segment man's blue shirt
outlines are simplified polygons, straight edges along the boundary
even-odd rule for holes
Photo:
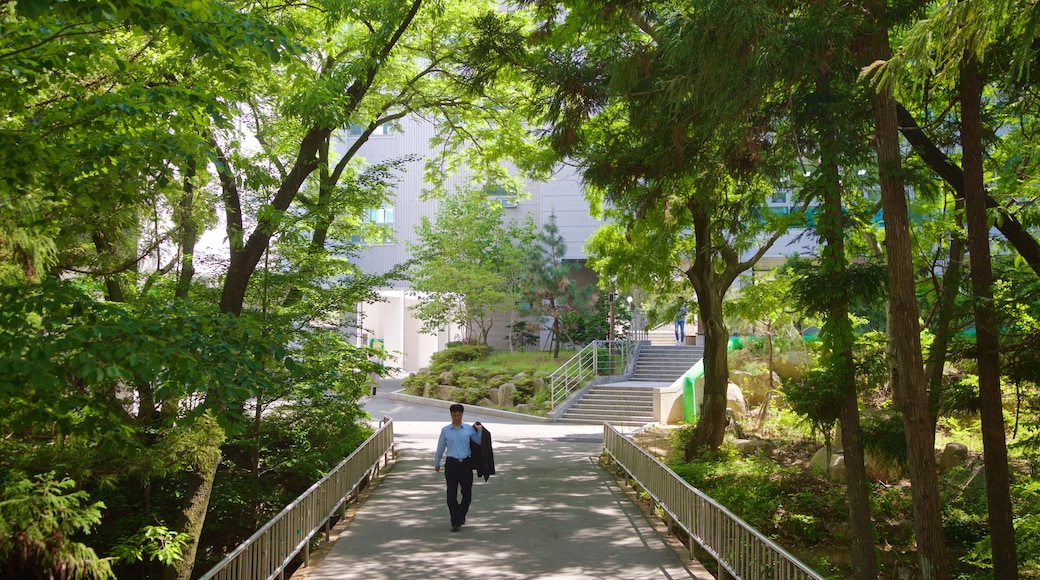
[[[463,423],[458,428],[450,424],[442,428],[438,441],[435,457],[434,467],[439,467],[446,450],[448,457],[463,459],[470,456],[470,441],[479,445],[482,439],[481,432],[477,430],[471,425]]]

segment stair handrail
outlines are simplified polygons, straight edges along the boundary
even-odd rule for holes
[[[631,375],[636,359],[634,355],[637,342],[630,340],[597,340],[591,342],[555,371],[547,379],[550,389],[551,405],[550,414],[555,413],[559,406],[563,403],[576,391],[590,384],[599,377],[608,376],[620,376]]]

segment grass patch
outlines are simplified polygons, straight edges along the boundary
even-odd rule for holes
[[[468,361],[462,365],[468,368],[478,368],[492,370],[502,373],[514,372],[538,372],[551,373],[564,364],[578,352],[561,350],[559,358],[554,358],[551,352],[518,352],[493,352],[484,358],[472,361]]]

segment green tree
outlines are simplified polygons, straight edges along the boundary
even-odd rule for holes
[[[75,482],[67,478],[55,482],[54,472],[37,475],[33,481],[17,474],[6,482],[0,498],[0,569],[5,577],[34,578],[75,577],[88,577],[100,580],[114,578],[110,561],[98,557],[93,549],[71,539],[76,532],[88,533],[100,523],[103,504],[99,502],[88,504],[88,494],[82,491],[68,491],[75,487]]]
[[[501,206],[482,189],[470,189],[441,200],[435,220],[424,218],[416,228],[418,243],[408,246],[414,257],[411,275],[414,290],[421,291],[415,311],[418,318],[423,321],[423,331],[434,333],[452,322],[466,329],[466,338],[486,345],[495,314],[512,309],[512,273],[519,268],[523,241],[533,236],[533,222],[503,224]]]
[[[991,199],[985,185],[987,149],[999,142],[990,135],[1001,133],[983,125],[986,118],[1003,119],[983,113],[984,104],[995,99],[995,103],[1020,101],[1007,109],[1024,110],[1036,100],[1022,97],[1021,84],[1035,55],[1035,28],[1022,23],[1035,21],[1035,7],[1017,2],[984,2],[967,6],[940,1],[934,8],[936,18],[921,21],[907,33],[905,51],[886,65],[889,80],[906,77],[914,87],[927,83],[950,88],[942,92],[960,109],[958,133],[961,147],[961,172],[947,171],[942,174],[961,192],[967,227],[966,237],[971,269],[983,442],[987,465],[987,494],[994,572],[999,577],[1018,578],[1004,419],[1002,405],[999,335],[995,313],[987,208]],[[1007,156],[999,155],[995,158],[1007,165],[994,167],[997,173],[1008,176],[991,182],[1015,185],[1015,192],[1003,206],[1005,212],[1023,197],[1022,183],[1028,183],[1033,171],[1031,163],[1007,162]],[[1029,139],[1021,140],[1016,127],[1005,142],[1016,144],[1015,158],[1030,149]],[[996,79],[993,95],[984,97],[986,79]],[[1022,245],[1022,256],[1028,260],[1029,251],[1020,238],[1009,237]],[[899,86],[892,82],[884,87],[891,91]]]
[[[55,372],[45,392],[60,404],[52,417],[19,395],[11,407],[28,416],[43,412],[41,425],[61,425],[46,449],[56,455],[112,432],[131,439],[116,455],[138,445],[149,460],[112,463],[139,466],[114,476],[120,492],[150,502],[153,490],[174,490],[163,506],[182,501],[180,520],[168,511],[160,514],[169,529],[189,531],[182,559],[165,562],[170,577],[190,576],[224,441],[239,436],[251,409],[255,436],[264,409],[274,400],[304,398],[289,386],[310,375],[317,390],[340,389],[349,405],[357,398],[357,377],[368,378],[367,354],[344,344],[341,361],[326,360],[308,345],[332,338],[309,330],[337,319],[377,283],[347,265],[344,241],[358,231],[362,210],[386,196],[389,167],[363,169],[356,155],[363,139],[338,152],[336,135],[353,124],[365,127],[365,134],[415,111],[443,122],[446,151],[466,151],[462,144],[498,134],[518,151],[527,132],[516,132],[518,117],[504,101],[459,99],[465,78],[454,62],[480,4],[366,1],[259,7],[225,0],[174,1],[157,6],[150,2],[80,2],[71,4],[9,3],[0,18],[0,98],[11,113],[0,120],[0,144],[12,152],[0,162],[0,274],[5,281],[34,282],[48,275],[80,275],[85,286],[124,306],[111,311],[87,297],[61,292],[61,301],[31,312],[86,311],[83,327],[162,348],[163,356],[128,346],[107,351],[81,372]],[[57,346],[32,342],[33,315],[5,319],[4,331],[26,342],[18,347],[57,364],[101,350],[87,336],[74,333]],[[227,253],[224,264],[199,261],[198,234],[215,223],[219,213],[226,225]],[[195,436],[191,458],[163,457],[163,441],[173,437],[172,424]],[[29,286],[9,312],[26,312],[41,287]],[[4,381],[22,380],[25,371],[13,360]],[[33,464],[41,454],[20,448],[16,461]],[[77,477],[77,482],[96,491],[110,482]],[[479,118],[496,130],[459,130]],[[199,364],[193,376],[180,364],[187,359]],[[140,403],[130,412],[121,397],[126,394]],[[262,459],[254,453],[251,463],[257,475]],[[91,419],[84,424],[73,419],[79,412]],[[234,323],[216,311],[242,317]],[[500,156],[509,148],[487,147]]]
[[[521,284],[521,293],[532,305],[532,309],[548,326],[551,341],[550,350],[557,359],[566,331],[562,322],[568,312],[579,310],[589,302],[589,292],[578,287],[575,275],[580,266],[576,262],[566,259],[566,244],[559,231],[555,214],[551,214],[535,237],[534,243],[527,248],[526,265]]]

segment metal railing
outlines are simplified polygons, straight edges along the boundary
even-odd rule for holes
[[[627,340],[618,340],[612,341],[598,340],[590,343],[550,375],[547,379],[551,390],[551,413],[572,394],[589,384],[599,376],[623,376],[630,373],[635,362],[635,342]]]
[[[331,519],[367,477],[374,476],[394,451],[393,420],[384,417],[377,431],[328,474],[316,483],[207,572],[199,580],[219,579],[250,580],[286,578],[286,568],[295,557],[302,552],[305,566],[309,564],[311,539],[322,529],[328,539]]]
[[[774,543],[727,509],[682,479],[666,466],[622,434],[611,425],[604,424],[603,448],[645,492],[649,494],[674,523],[688,533],[690,553],[692,557],[695,542],[716,559],[720,569],[740,580],[797,580],[804,579],[825,580],[822,576]]]

